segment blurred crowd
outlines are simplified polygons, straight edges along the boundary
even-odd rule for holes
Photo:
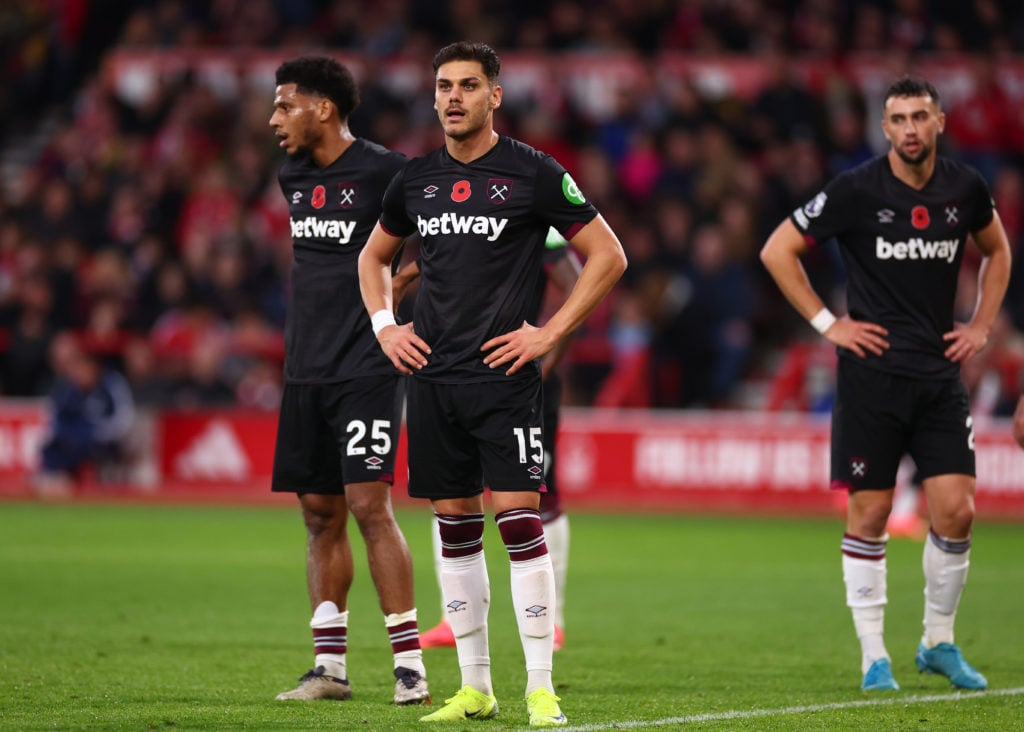
[[[283,327],[291,250],[288,212],[275,178],[281,155],[266,123],[272,110],[272,79],[226,98],[193,72],[164,76],[141,98],[126,99],[103,68],[112,53],[129,50],[227,48],[334,49],[363,59],[362,104],[351,120],[352,131],[412,156],[442,143],[433,109],[429,60],[438,46],[460,37],[490,41],[500,53],[627,52],[656,65],[660,51],[757,55],[766,80],[751,98],[709,93],[688,78],[618,87],[611,113],[596,118],[562,95],[557,103],[511,96],[498,117],[498,128],[556,156],[619,233],[631,265],[615,292],[585,325],[568,352],[568,403],[676,408],[751,406],[753,385],[769,380],[791,344],[814,335],[783,300],[758,263],[757,251],[772,228],[836,174],[885,150],[878,138],[879,104],[843,68],[847,54],[884,52],[902,72],[918,53],[956,53],[970,72],[970,88],[946,109],[949,121],[943,152],[976,165],[988,179],[1017,257],[1009,296],[988,359],[1021,353],[1024,324],[1024,220],[1024,115],[998,79],[999,60],[1024,49],[1024,8],[996,0],[855,2],[851,0],[619,0],[491,1],[353,0],[189,0],[16,2],[0,10],[4,82],[0,87],[0,151],[47,114],[58,121],[18,180],[6,180],[0,207],[0,392],[7,397],[47,394],[55,381],[54,338],[73,330],[80,345],[125,375],[138,404],[159,406],[234,405],[275,410],[280,390]],[[819,248],[804,260],[813,281],[839,311],[843,272],[835,244]],[[425,75],[402,94],[376,68],[397,54],[420,59]],[[1020,385],[1008,370],[990,411],[1011,408]],[[978,259],[965,261],[961,314],[970,313]],[[808,62],[830,70],[811,88],[795,70]]]

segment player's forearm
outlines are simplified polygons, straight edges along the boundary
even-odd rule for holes
[[[810,320],[826,306],[814,290],[805,270],[797,256],[788,252],[773,251],[768,246],[761,253],[762,262],[787,300],[803,318]]]
[[[358,269],[360,292],[367,311],[371,316],[381,310],[392,311],[392,279],[390,262],[383,261],[380,256],[376,256],[367,247],[360,255],[358,262]]]
[[[1011,264],[1011,256],[1008,248],[999,248],[983,259],[978,275],[979,291],[978,299],[971,323],[989,330],[994,323],[1000,309],[1009,283]]]
[[[578,281],[566,301],[543,327],[553,335],[556,342],[566,338],[577,329],[610,291],[626,269],[626,258],[620,247],[592,253],[583,268]]]

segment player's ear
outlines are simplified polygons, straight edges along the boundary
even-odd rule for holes
[[[317,105],[317,111],[320,121],[323,122],[330,118],[333,109],[337,109],[334,104],[329,98],[324,97],[320,99]]]
[[[500,85],[495,84],[491,91],[490,104],[490,109],[495,109],[501,106],[503,91]]]
[[[940,133],[944,132],[945,116],[944,112],[939,111],[937,117],[938,115],[938,132]]]

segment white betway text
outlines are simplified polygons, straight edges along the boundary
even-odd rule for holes
[[[466,234],[470,233],[486,235],[488,241],[493,242],[498,238],[508,222],[507,218],[498,219],[493,217],[477,216],[461,216],[449,212],[437,217],[425,218],[417,215],[417,226],[421,236],[444,234]]]
[[[311,238],[318,239],[334,239],[340,244],[349,244],[356,225],[356,221],[322,220],[312,216],[308,216],[303,220],[290,219],[291,229],[291,236],[295,239]]]
[[[959,239],[932,241],[925,241],[920,238],[911,238],[904,242],[890,242],[879,236],[876,240],[876,255],[878,259],[918,260],[923,259],[943,259],[949,263],[953,262],[959,247]]]

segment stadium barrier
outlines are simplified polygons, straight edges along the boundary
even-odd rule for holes
[[[795,412],[671,412],[634,410],[566,409],[563,415],[557,469],[560,489],[569,506],[613,509],[834,514],[841,494],[828,490],[828,418]],[[123,483],[110,484],[86,473],[81,488],[82,496],[124,499],[154,498],[171,501],[265,502],[294,499],[269,494],[277,419],[275,413],[235,410],[192,410],[143,414],[143,426],[134,432],[133,463],[120,473]],[[1008,419],[978,419],[975,426],[978,472],[977,508],[982,517],[1024,520],[1024,452],[1014,443]],[[46,427],[43,401],[0,401],[0,496],[28,497]],[[396,470],[395,501],[404,501],[407,473],[403,435]]]

